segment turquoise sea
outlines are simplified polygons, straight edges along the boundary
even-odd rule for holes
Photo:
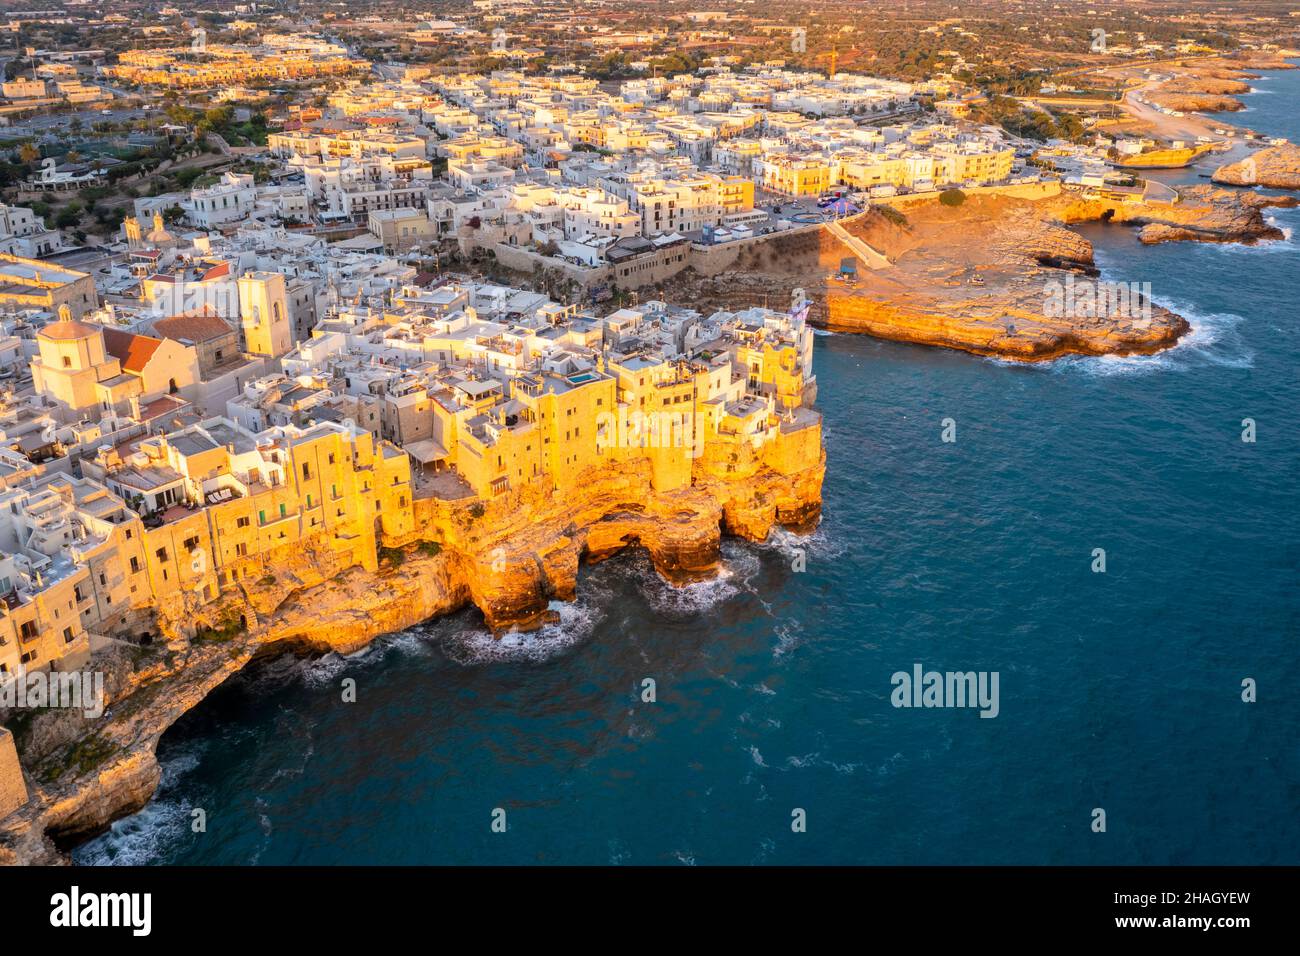
[[[763,546],[728,543],[724,578],[682,590],[667,588],[635,553],[586,570],[561,623],[529,637],[493,642],[470,611],[392,636],[356,658],[262,663],[219,690],[163,738],[164,784],[150,806],[77,851],[77,862],[194,864],[573,863],[598,864],[1027,863],[1300,864],[1300,281],[1299,210],[1275,211],[1287,239],[1255,247],[1178,244],[1143,249],[1125,226],[1086,227],[1106,278],[1149,283],[1157,300],[1189,316],[1195,330],[1177,349],[1145,359],[1070,359],[1034,368],[847,335],[819,336],[816,357],[828,452],[824,522],[808,541],[785,535]],[[999,672],[1000,714],[991,720],[970,709],[897,709],[890,704],[892,673],[924,668]],[[1300,71],[1269,74],[1233,120],[1300,141]],[[357,703],[340,702],[342,678],[357,680]],[[207,833],[190,832],[191,809],[206,810]],[[956,443],[940,442],[942,419],[956,421]],[[1256,681],[1258,702],[1242,702],[1243,679]],[[656,681],[657,701],[639,699],[643,679]],[[1106,833],[1092,832],[1094,808],[1106,811]],[[1257,441],[1241,441],[1244,418],[1255,420]],[[1106,550],[1106,573],[1091,571],[1096,548]],[[794,810],[804,810],[807,832],[792,832]],[[506,832],[491,829],[495,809],[505,810]],[[806,571],[792,571],[797,548],[806,549]]]

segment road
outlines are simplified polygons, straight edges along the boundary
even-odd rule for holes
[[[1215,134],[1214,129],[1233,129],[1221,120],[1212,120],[1201,114],[1189,112],[1180,118],[1161,112],[1150,105],[1139,102],[1138,97],[1154,90],[1160,81],[1152,80],[1127,90],[1123,98],[1124,107],[1130,116],[1149,125],[1155,135],[1173,140],[1178,139],[1194,142],[1199,135],[1221,140],[1223,136]]]

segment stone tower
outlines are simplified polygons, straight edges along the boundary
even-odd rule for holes
[[[277,272],[251,272],[239,277],[238,283],[241,323],[244,332],[245,350],[254,355],[278,358],[292,349],[292,329],[288,313],[285,276]]]

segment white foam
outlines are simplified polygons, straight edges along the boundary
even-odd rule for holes
[[[1173,347],[1151,355],[1066,356],[1046,365],[1045,371],[1101,377],[1187,370],[1209,364],[1234,368],[1248,368],[1254,366],[1254,354],[1245,343],[1238,328],[1245,320],[1243,316],[1233,313],[1198,312],[1193,306],[1173,301],[1157,303],[1183,316],[1192,328]]]
[[[693,617],[737,596],[758,567],[757,557],[750,553],[723,562],[716,576],[710,579],[683,585],[674,585],[664,579],[647,564],[638,567],[637,573],[643,594],[656,612],[674,618]]]
[[[564,653],[588,639],[603,616],[603,612],[594,609],[583,600],[572,602],[551,602],[550,609],[558,613],[559,620],[532,631],[510,631],[497,637],[486,629],[467,628],[448,635],[442,643],[449,659],[463,665],[470,665],[493,662],[519,662],[542,663]]]
[[[200,761],[200,750],[183,750],[162,763],[159,787],[154,797],[139,812],[113,823],[108,832],[76,849],[72,855],[78,865],[103,866],[131,866],[152,864],[161,860],[167,850],[181,840],[190,829],[192,806],[169,795],[181,778],[197,767]]]
[[[774,630],[778,638],[777,643],[773,650],[773,657],[779,659],[799,647],[803,642],[802,632],[803,628],[796,620],[789,623],[777,625]]]

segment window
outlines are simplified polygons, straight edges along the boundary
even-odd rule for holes
[[[167,549],[164,547],[156,550],[156,557],[159,562],[166,562],[168,559],[168,554]]]
[[[62,367],[67,368],[71,366],[71,360],[69,356],[62,356]]]
[[[183,546],[188,551],[192,551],[198,548],[199,543],[199,539],[197,536],[193,536],[185,539]]]
[[[63,631],[63,636],[66,643],[71,643],[75,638],[71,627],[66,627]]]
[[[20,630],[20,638],[23,642],[27,642],[33,640],[37,637],[37,627],[34,620],[30,620],[22,623]]]
[[[302,477],[305,479],[310,479],[311,475],[310,470],[310,464],[305,462],[304,462],[302,466]]]
[[[140,570],[140,565],[138,557],[132,556],[130,559],[130,568],[132,573],[138,573]]]
[[[238,528],[243,528],[248,527],[250,523],[250,519],[246,516],[242,516],[237,518],[236,524]]]
[[[285,517],[287,512],[287,508],[286,504],[282,503],[279,506],[279,511],[280,517]]]

